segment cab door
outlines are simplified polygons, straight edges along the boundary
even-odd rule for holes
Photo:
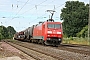
[[[45,25],[44,23],[43,25],[42,31],[43,39],[44,41],[46,37]]]

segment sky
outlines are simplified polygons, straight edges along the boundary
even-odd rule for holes
[[[63,7],[64,9],[65,3],[67,0],[0,0],[0,27],[2,25],[6,27],[10,26],[14,27],[14,29],[18,32],[24,30],[29,27],[33,25],[38,24],[39,21],[47,21],[45,20],[49,19],[49,15],[51,15],[49,11],[48,13],[47,10],[55,10],[56,12],[54,14],[53,19],[57,22],[63,22],[60,20],[60,16],[61,10]],[[77,1],[83,2],[85,2],[85,4],[89,3],[89,0],[79,0]],[[69,0],[69,1],[73,1],[72,0]],[[77,0],[73,0],[74,1],[75,1]]]

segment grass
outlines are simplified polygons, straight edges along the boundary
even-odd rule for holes
[[[63,43],[70,44],[75,44],[86,45],[90,45],[90,41],[88,41],[88,38],[84,38],[72,37],[74,38],[70,37],[72,38],[63,38]]]

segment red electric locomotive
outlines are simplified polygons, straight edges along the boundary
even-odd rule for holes
[[[62,24],[59,22],[53,22],[55,21],[50,19],[45,22],[39,24],[35,26],[34,25],[33,34],[33,39],[36,39],[40,41],[38,42],[43,42],[47,45],[59,45],[61,43],[62,39]]]
[[[47,45],[56,45],[54,46],[59,45],[60,45],[60,44],[62,41],[62,36],[63,38],[62,33],[63,35],[62,28],[62,23],[60,22],[54,22],[53,18],[52,20],[53,13],[50,14],[52,14],[51,19],[48,20],[44,22],[40,22],[40,23],[32,26],[28,28],[22,32],[18,32],[20,33],[15,35],[17,36],[14,37],[20,38],[22,40],[27,41],[27,40],[31,42],[41,43]],[[54,12],[56,11],[49,10],[48,11]]]

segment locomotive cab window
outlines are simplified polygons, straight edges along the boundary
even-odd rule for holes
[[[60,29],[61,25],[59,24],[48,24],[47,28],[48,27],[49,28],[53,28],[58,29],[56,28]]]
[[[60,24],[55,24],[55,26],[54,24],[55,28],[59,28],[60,30]]]

